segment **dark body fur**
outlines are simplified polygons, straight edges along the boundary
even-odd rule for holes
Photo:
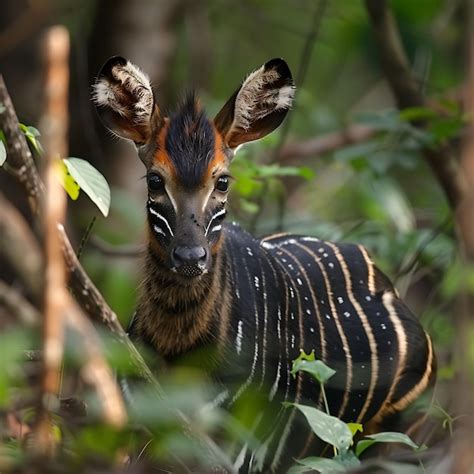
[[[414,316],[397,296],[388,279],[375,268],[362,247],[349,244],[334,244],[309,237],[285,235],[258,240],[234,224],[223,226],[222,246],[212,271],[195,282],[178,281],[175,275],[161,267],[151,251],[147,257],[146,279],[142,289],[147,298],[142,298],[131,329],[131,335],[151,344],[158,353],[170,362],[204,345],[216,346],[223,364],[215,374],[219,380],[221,373],[232,374],[225,383],[234,382],[234,389],[228,392],[224,404],[230,406],[248,390],[260,391],[269,401],[292,401],[321,406],[319,388],[309,376],[290,376],[291,361],[298,357],[301,348],[310,353],[314,348],[316,356],[338,372],[326,386],[330,413],[348,422],[367,422],[401,410],[426,388],[433,374],[434,357],[429,339]],[[279,416],[284,434],[274,440],[273,452],[281,451],[291,429],[294,415]],[[309,434],[298,429],[300,449],[305,443]]]

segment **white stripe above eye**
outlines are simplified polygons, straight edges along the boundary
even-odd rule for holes
[[[164,222],[171,236],[175,236],[174,235],[168,222],[167,219],[150,206],[149,207],[149,211],[155,216],[159,219]],[[164,234],[163,230],[162,233]]]
[[[212,216],[206,228],[205,235],[207,235],[210,227],[213,221],[220,216],[225,215],[226,213],[226,209],[221,209]],[[221,226],[219,226],[214,226],[211,232],[218,230],[220,230],[220,228],[218,229],[216,228]]]

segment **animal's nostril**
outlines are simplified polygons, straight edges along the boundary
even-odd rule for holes
[[[207,258],[207,250],[203,247],[198,246],[194,247],[177,247],[173,250],[172,255],[174,262],[176,266],[187,265],[201,263],[205,262]]]

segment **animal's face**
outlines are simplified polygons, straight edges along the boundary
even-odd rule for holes
[[[221,225],[226,213],[225,207],[231,178],[228,170],[230,151],[225,149],[221,136],[213,124],[200,109],[194,98],[190,97],[177,112],[165,120],[156,134],[156,141],[151,147],[145,147],[139,151],[147,165],[148,202],[147,206],[150,235],[153,245],[168,267],[186,277],[198,276],[209,270],[212,264],[212,257],[218,249],[221,236]]]
[[[210,270],[222,236],[221,224],[226,214],[226,204],[230,181],[229,166],[237,147],[244,143],[261,138],[276,128],[283,120],[293,99],[294,89],[290,71],[284,60],[274,59],[249,75],[213,120],[209,119],[193,95],[189,96],[177,111],[168,117],[162,116],[155,102],[149,79],[134,65],[122,58],[116,57],[110,59],[103,67],[94,86],[94,98],[101,118],[107,127],[119,136],[133,140],[147,171],[146,178],[148,189],[147,209],[151,247],[164,265],[186,278],[198,277]]]

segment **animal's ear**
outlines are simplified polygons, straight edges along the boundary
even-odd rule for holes
[[[149,78],[136,66],[122,57],[116,56],[108,60],[101,69],[93,87],[93,99],[96,105],[101,120],[107,128],[119,136],[134,141],[137,146],[147,143],[151,136],[152,126],[159,113],[158,109],[155,105],[154,97]]]
[[[277,58],[269,61],[249,75],[244,81],[239,89],[234,93],[214,119],[215,126],[222,136],[226,145],[232,150],[244,143],[259,139],[270,133],[280,125],[292,104],[295,88],[290,69],[284,60]]]

